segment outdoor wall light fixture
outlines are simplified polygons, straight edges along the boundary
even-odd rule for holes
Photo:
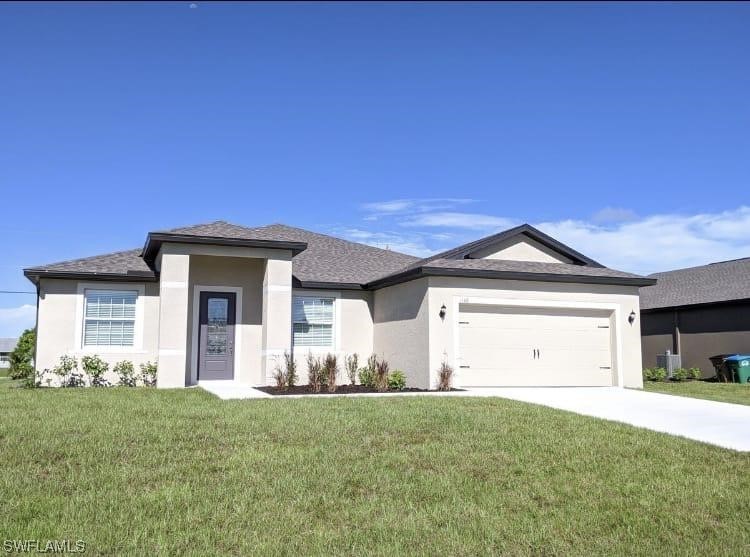
[[[630,312],[628,319],[629,323],[631,326],[634,322],[636,318],[636,313],[633,311]]]
[[[447,307],[443,304],[440,309],[439,314],[440,318],[443,319],[445,318],[446,312]]]

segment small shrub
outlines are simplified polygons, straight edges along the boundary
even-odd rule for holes
[[[285,351],[284,354],[284,361],[286,380],[286,387],[291,388],[295,386],[297,382],[298,378],[296,361],[295,361],[293,353]]]
[[[277,363],[275,369],[273,376],[275,383],[277,389],[282,390],[287,390],[287,376],[286,372],[279,363]]]
[[[156,387],[157,365],[158,364],[148,361],[140,364],[141,378],[144,386],[151,387]]]
[[[37,371],[24,378],[21,383],[21,387],[26,389],[30,389],[37,388],[41,387],[43,379],[45,374],[49,374],[51,372],[47,369],[41,371]],[[52,380],[48,378],[47,381],[48,387],[51,381]]]
[[[693,367],[688,370],[688,375],[690,379],[692,379],[696,380],[701,379],[702,375],[702,371],[701,369],[696,367]]]
[[[97,355],[86,355],[81,358],[81,365],[85,374],[87,374],[90,378],[91,386],[96,387],[101,387],[108,386],[108,382],[103,376],[108,371],[109,367],[108,363],[103,360]]]
[[[402,371],[398,370],[393,370],[388,377],[388,390],[401,390],[405,389],[406,385],[406,376]]]
[[[680,367],[673,370],[672,375],[672,380],[677,381],[685,381],[688,377],[688,370],[684,368]]]
[[[323,363],[324,379],[329,393],[335,393],[337,386],[338,364],[337,355],[329,353],[325,357]]]
[[[376,362],[378,363],[375,365],[374,380],[374,386],[377,391],[382,392],[387,391],[388,387],[389,363],[384,359]]]
[[[113,366],[113,371],[119,376],[119,384],[123,386],[132,387],[136,387],[136,378],[133,363],[127,360],[124,360],[117,363]]]
[[[319,357],[313,356],[312,353],[308,353],[307,359],[308,379],[309,386],[311,391],[316,393],[320,392],[323,383],[322,370],[322,365]]]
[[[351,385],[355,385],[356,383],[358,368],[358,354],[354,353],[354,354],[347,356],[345,363],[349,380]]]
[[[667,369],[660,367],[654,367],[652,368],[645,368],[643,371],[643,379],[647,381],[665,381],[667,374]]]
[[[82,374],[75,373],[78,367],[78,362],[76,358],[68,355],[61,356],[57,365],[53,368],[52,372],[60,378],[60,386],[67,387],[80,386],[79,384],[83,378]]]
[[[438,380],[437,389],[440,391],[450,391],[452,388],[452,384],[454,369],[447,362],[443,362],[440,367],[438,371]]]
[[[359,382],[362,386],[370,388],[374,388],[375,382],[374,371],[368,367],[364,367],[359,370],[358,374]]]

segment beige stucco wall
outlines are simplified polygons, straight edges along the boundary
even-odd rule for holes
[[[546,301],[585,305],[602,304],[613,307],[610,325],[613,337],[613,374],[616,379],[621,370],[624,387],[642,388],[641,343],[639,320],[631,325],[627,320],[631,311],[639,315],[639,303],[638,288],[629,286],[579,284],[440,277],[429,277],[429,286],[427,319],[429,323],[429,382],[433,387],[436,380],[436,372],[443,358],[458,369],[456,358],[456,339],[458,306],[462,299],[475,297],[499,300],[514,300],[538,303]],[[444,321],[439,318],[440,307],[444,304],[448,310]],[[616,342],[617,331],[621,341]]]
[[[236,287],[242,289],[241,311],[237,311],[239,318],[236,324],[235,336],[239,341],[240,354],[235,369],[235,379],[250,384],[258,384],[261,380],[262,321],[263,284],[265,260],[254,258],[228,257],[217,257],[198,255],[190,255],[188,322],[191,328],[187,338],[187,352],[190,356],[190,363],[187,375],[187,384],[195,384],[197,380],[196,346],[193,345],[195,328],[194,321],[196,315],[195,298],[196,286],[209,287],[201,290],[210,290],[210,286],[223,287]]]
[[[428,279],[424,278],[376,290],[374,294],[374,351],[380,357],[388,360],[392,369],[400,369],[406,374],[408,386],[423,388],[431,387],[429,373],[428,300]]]
[[[563,263],[571,263],[570,259],[555,251],[529,238],[516,237],[509,240],[497,244],[476,252],[471,257],[478,259],[490,259],[524,261]]]
[[[124,360],[133,361],[137,372],[139,364],[149,361],[155,362],[158,358],[159,289],[158,283],[118,283],[103,281],[83,281],[42,278],[40,282],[39,310],[37,328],[37,343],[36,366],[38,370],[51,369],[56,365],[63,354],[74,356],[80,361],[81,357],[87,354],[96,354],[109,363],[111,368],[115,363]],[[138,297],[143,311],[141,345],[130,348],[111,349],[102,347],[89,347],[83,348],[81,339],[83,299],[79,291],[79,284],[83,286],[88,285],[96,289],[113,289],[122,290],[143,289],[144,295]],[[117,383],[117,376],[110,371],[106,377],[110,381]],[[56,379],[51,373],[48,377]]]
[[[318,289],[312,290],[293,289],[293,295],[331,297],[335,298],[334,337],[335,346],[332,350],[302,347],[294,349],[294,354],[299,376],[299,384],[304,384],[308,381],[307,366],[307,357],[309,352],[315,356],[322,357],[329,352],[334,353],[338,357],[339,371],[338,383],[348,383],[345,362],[346,357],[356,353],[359,359],[359,366],[362,367],[373,350],[373,293],[365,291],[333,290]]]

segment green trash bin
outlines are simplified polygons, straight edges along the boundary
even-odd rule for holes
[[[750,384],[750,355],[745,355],[742,354],[731,356],[725,359],[725,364],[730,372],[734,382],[738,382],[744,384]]]

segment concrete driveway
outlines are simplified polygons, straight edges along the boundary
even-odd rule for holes
[[[475,396],[498,396],[515,400],[538,404],[581,414],[624,423],[740,451],[750,451],[750,406],[733,404],[612,387],[574,388],[499,388],[471,389]]]

